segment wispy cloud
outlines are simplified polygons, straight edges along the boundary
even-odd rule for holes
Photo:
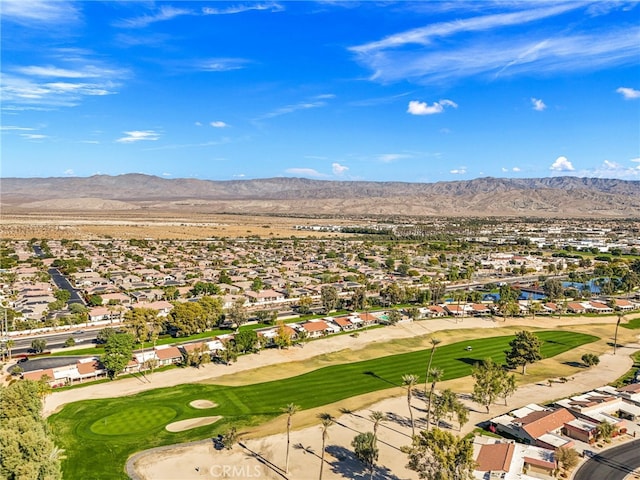
[[[449,172],[450,174],[459,175],[463,175],[467,173],[467,167],[466,167],[463,166],[458,168],[450,170]]]
[[[380,154],[376,156],[377,160],[383,163],[392,163],[403,159],[412,158],[412,155],[403,153],[388,153],[384,154]]]
[[[67,25],[78,21],[80,17],[80,13],[74,2],[60,0],[56,1],[44,0],[2,0],[2,17],[3,21],[11,21],[30,28],[37,27],[49,27],[52,25],[62,24]]]
[[[476,16],[456,21],[438,23],[392,35],[377,41],[351,47],[357,61],[373,72],[370,79],[385,82],[410,80],[420,83],[433,83],[479,75],[492,79],[502,76],[599,69],[604,66],[635,63],[640,52],[640,30],[632,17],[627,25],[621,24],[603,31],[593,27],[588,21],[572,25],[571,29],[548,32],[539,27],[539,21],[564,14],[572,10],[586,8],[582,2],[562,2],[551,6],[544,4],[539,8],[531,8],[513,12]],[[524,3],[525,8],[532,5]]]
[[[617,93],[621,94],[624,98],[628,100],[632,99],[636,99],[640,98],[640,90],[637,90],[633,88],[625,87],[621,87],[616,90]]]
[[[450,100],[445,99],[435,102],[431,105],[425,102],[414,101],[410,101],[408,105],[407,113],[414,115],[427,115],[438,114],[444,112],[444,107],[450,107],[457,108],[458,106],[456,103]]]
[[[549,168],[553,171],[562,172],[575,171],[575,169],[571,162],[564,156],[559,156],[552,164]]]
[[[211,123],[210,121],[210,126],[216,128],[225,128],[229,126],[226,122],[222,121],[212,121]]]
[[[630,179],[640,179],[640,165],[628,167],[617,162],[608,160],[604,160],[602,164],[598,167],[580,172],[580,176],[595,178],[607,178]]]
[[[532,108],[536,111],[544,111],[547,107],[543,100],[532,97],[531,100]]]
[[[27,127],[14,126],[8,125],[4,125],[6,126],[0,126],[0,131],[32,131],[36,130],[35,128]]]
[[[129,74],[127,70],[110,66],[90,53],[80,49],[57,49],[47,53],[48,59],[53,59],[56,63],[45,63],[41,65],[4,65],[5,73],[0,88],[4,105],[24,110],[25,105],[34,106],[60,107],[78,105],[83,97],[116,94],[122,80],[128,78]]]
[[[152,130],[147,130],[143,131],[126,131],[122,133],[126,136],[120,138],[115,141],[121,143],[133,143],[141,141],[155,141],[160,138],[160,134]]]
[[[41,134],[33,134],[21,133],[20,136],[21,137],[26,140],[43,140],[49,138],[47,135]]]
[[[268,3],[254,3],[242,5],[238,5],[224,8],[216,8],[206,7],[202,8],[202,13],[205,15],[224,15],[244,13],[250,11],[260,11],[279,12],[284,10],[283,6],[277,3],[270,2]]]
[[[170,5],[163,5],[157,10],[151,13],[137,17],[118,20],[113,26],[125,28],[143,28],[153,23],[170,20],[177,17],[187,15],[193,15],[197,13],[192,10],[183,8],[177,8]]]
[[[293,175],[305,177],[323,178],[327,177],[327,175],[319,172],[317,170],[310,168],[290,168],[285,170],[286,173]]]
[[[330,94],[321,94],[310,99],[310,100],[284,106],[262,115],[255,119],[257,121],[268,119],[292,113],[302,110],[304,110],[323,107],[327,105],[326,99],[334,98],[334,95]]]
[[[197,70],[215,72],[220,72],[244,69],[250,62],[249,60],[241,58],[212,58],[210,59],[201,60],[193,64],[193,68]]]

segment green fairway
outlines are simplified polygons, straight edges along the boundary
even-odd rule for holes
[[[77,402],[66,406],[49,420],[60,447],[65,448],[66,458],[63,465],[65,479],[114,478],[128,478],[123,470],[127,457],[134,452],[157,446],[207,438],[224,431],[232,424],[242,430],[280,415],[280,408],[292,402],[306,409],[321,406],[366,393],[399,386],[403,374],[417,373],[423,381],[429,350],[422,350],[363,361],[324,367],[299,376],[270,382],[232,387],[216,385],[192,384],[154,390],[127,397]],[[469,375],[475,363],[489,357],[500,363],[504,363],[504,352],[513,336],[501,336],[439,346],[434,356],[433,365],[443,369],[445,380]],[[591,335],[561,331],[536,332],[543,342],[542,353],[545,359],[599,339]],[[219,422],[183,432],[171,433],[165,430],[166,423],[203,416],[218,415],[223,417]],[[188,405],[195,400],[210,400],[218,405],[204,412]]]

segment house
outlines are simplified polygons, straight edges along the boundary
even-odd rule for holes
[[[614,303],[615,307],[616,310],[625,311],[631,311],[637,308],[636,304],[633,303],[628,300],[624,299],[614,299]]]
[[[361,321],[363,326],[369,326],[377,323],[378,321],[377,317],[376,317],[371,314],[367,312],[359,314],[357,316]]]
[[[183,355],[178,347],[165,345],[155,347],[155,354],[158,362],[158,366],[163,366],[180,363],[183,359]]]
[[[309,338],[317,338],[330,334],[331,330],[325,321],[321,320],[312,320],[307,322],[301,323],[299,326],[307,332]]]
[[[586,313],[587,309],[586,308],[583,304],[576,302],[568,302],[567,305],[567,311],[570,313],[581,314]]]
[[[492,314],[491,310],[487,305],[479,303],[472,303],[471,306],[471,311],[470,313],[475,316],[488,316]]]
[[[560,434],[565,424],[576,418],[567,408],[549,409],[543,408],[536,405],[530,405],[514,411],[509,414],[500,416],[490,420],[490,424],[493,430],[498,432],[515,438],[525,443],[532,445],[539,445],[538,439],[547,433]],[[547,442],[541,441],[540,445],[545,444]]]
[[[430,313],[431,318],[432,317],[444,317],[448,314],[447,313],[443,307],[439,305],[431,305],[427,307]]]
[[[482,480],[496,479],[513,480],[527,480],[553,478],[557,465],[555,458],[554,451],[535,446],[518,444],[512,441],[503,441],[492,438],[479,437],[474,440],[474,457],[476,464],[473,474],[475,479]]]
[[[612,313],[614,309],[605,304],[600,302],[594,301],[589,301],[585,307],[589,311],[602,314],[605,314]]]
[[[337,317],[333,319],[333,322],[338,325],[341,329],[345,331],[353,330],[357,327],[351,321],[348,317]]]

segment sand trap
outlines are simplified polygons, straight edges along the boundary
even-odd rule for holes
[[[167,431],[172,432],[179,432],[202,426],[208,425],[214,423],[223,417],[220,416],[212,416],[208,417],[199,417],[171,423],[165,427]]]
[[[215,403],[208,400],[195,400],[189,403],[190,406],[197,409],[207,409],[214,408],[218,406],[219,405]]]

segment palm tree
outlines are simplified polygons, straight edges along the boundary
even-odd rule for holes
[[[431,389],[430,389],[428,397],[427,410],[427,432],[429,429],[430,425],[432,400],[435,388],[437,382],[442,379],[444,373],[442,369],[435,367],[430,370],[429,374],[432,379]]]
[[[12,355],[12,349],[15,345],[15,341],[11,339],[10,339],[6,341],[5,345],[7,349],[8,353],[8,360],[11,361]]]
[[[386,415],[380,411],[372,411],[369,417],[373,424],[374,448],[377,443],[377,434],[378,428],[381,423],[387,419]]]
[[[435,352],[436,346],[441,343],[441,340],[437,338],[433,337],[430,340],[432,346],[426,371],[425,380],[425,386],[424,390],[425,396],[427,393],[429,378],[429,373],[431,368],[432,362],[433,357]]]
[[[616,353],[617,343],[618,329],[622,319],[624,319],[624,315],[620,312],[618,312],[617,315],[617,319],[614,337],[614,345],[613,354],[615,355]]]
[[[334,418],[330,414],[326,413],[322,413],[318,415],[321,420],[322,442],[321,459],[321,463],[319,475],[319,480],[322,480],[324,463],[325,452],[326,442],[329,436],[328,433],[328,429],[334,422]]]
[[[410,416],[411,425],[412,431],[412,437],[415,436],[415,430],[413,414],[411,403],[413,389],[419,380],[419,376],[414,374],[404,374],[402,378],[403,385],[407,387],[407,400]]]
[[[290,440],[290,433],[292,420],[292,416],[298,411],[300,407],[290,402],[286,407],[282,408],[282,411],[287,414],[287,443],[285,465],[285,472],[288,473],[289,458]]]

